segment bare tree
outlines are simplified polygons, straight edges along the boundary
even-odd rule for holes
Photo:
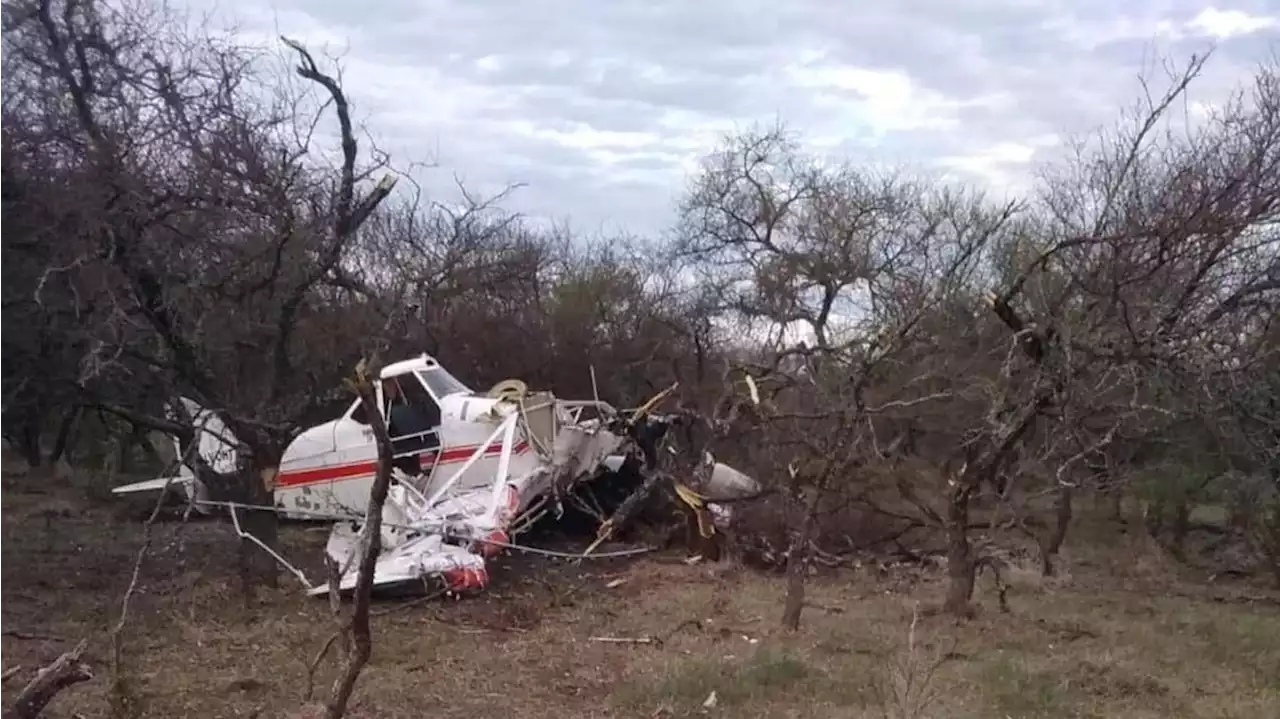
[[[62,194],[58,210],[67,216],[82,271],[72,279],[101,299],[100,322],[86,340],[90,352],[81,360],[83,385],[100,390],[93,401],[136,423],[175,433],[181,429],[120,387],[153,386],[163,395],[184,395],[220,413],[243,447],[241,469],[224,477],[203,466],[196,470],[215,498],[269,506],[272,477],[300,419],[328,396],[358,352],[341,338],[353,315],[325,303],[319,291],[331,283],[358,230],[392,188],[386,181],[362,192],[359,185],[380,165],[362,166],[345,92],[299,43],[285,42],[298,56],[297,76],[321,88],[339,121],[342,160],[335,177],[309,161],[311,122],[299,117],[296,98],[262,93],[273,86],[256,74],[258,55],[207,34],[191,34],[177,16],[146,3],[109,6],[99,2],[35,0],[6,4],[6,51],[27,68],[5,82],[15,99],[11,117],[43,132],[22,139],[31,155],[57,158],[58,171],[77,185],[75,195]],[[274,582],[276,566],[245,545],[246,587],[259,580]],[[275,514],[249,510],[243,521],[249,533],[270,544],[275,542]]]
[[[1145,96],[1131,124],[1081,147],[1077,159],[1046,175],[1044,197],[1025,207],[987,205],[982,199],[808,161],[782,130],[733,137],[707,161],[682,209],[681,255],[695,259],[703,286],[716,288],[720,311],[757,333],[765,351],[739,367],[752,372],[766,418],[765,441],[777,455],[773,472],[789,478],[794,507],[788,560],[792,598],[783,622],[796,625],[810,531],[832,486],[858,486],[854,501],[913,526],[935,527],[947,535],[948,611],[967,615],[978,569],[994,565],[970,536],[976,527],[989,534],[1017,526],[1036,538],[1047,574],[1066,537],[1076,492],[1097,480],[1114,442],[1190,430],[1214,401],[1187,399],[1238,375],[1252,355],[1242,338],[1257,338],[1275,282],[1275,235],[1268,228],[1275,208],[1274,77],[1264,70],[1247,101],[1241,98],[1201,128],[1173,128],[1170,111],[1201,70],[1203,57],[1171,75],[1165,93]],[[1053,498],[1048,524],[1034,510],[1046,495]],[[973,519],[975,503],[995,510],[982,521]]]
[[[837,485],[845,495],[866,481],[866,468],[900,451],[906,436],[881,436],[876,427],[888,414],[943,398],[929,364],[906,362],[931,341],[927,319],[948,305],[980,265],[988,241],[1002,232],[1017,208],[1012,205],[987,212],[976,198],[930,189],[899,176],[877,177],[850,167],[825,168],[805,158],[781,129],[731,138],[720,152],[710,158],[682,210],[685,240],[680,252],[698,259],[722,292],[722,304],[742,322],[769,334],[767,358],[745,369],[754,374],[753,386],[763,389],[766,439],[784,465],[792,501],[791,536],[787,552],[788,594],[782,624],[798,627],[813,528],[825,494]]]
[[[972,592],[972,563],[963,529],[974,493],[1030,446],[1038,429],[1074,438],[1072,444],[1042,456],[1058,493],[1058,526],[1043,548],[1055,552],[1069,519],[1074,480],[1066,470],[1113,441],[1118,431],[1176,430],[1173,419],[1198,416],[1198,402],[1186,399],[1244,358],[1232,351],[1245,327],[1256,325],[1254,303],[1267,295],[1275,265],[1276,236],[1270,228],[1277,208],[1274,81],[1264,70],[1249,101],[1239,100],[1199,128],[1173,127],[1170,112],[1201,71],[1206,58],[1193,58],[1185,68],[1171,70],[1166,92],[1144,95],[1133,122],[1081,149],[1077,160],[1048,178],[1048,189],[1026,247],[1015,248],[1005,278],[990,299],[991,307],[1016,340],[1020,360],[1005,364],[1003,389],[998,394],[982,441],[969,443],[955,472],[949,512],[951,584],[948,608],[961,612]]]

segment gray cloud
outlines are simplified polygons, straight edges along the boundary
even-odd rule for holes
[[[881,0],[855,4],[808,0],[784,4],[755,0],[416,0],[353,3],[328,0],[275,0],[270,8],[247,0],[219,0],[218,11],[266,42],[282,31],[317,48],[343,49],[347,85],[374,138],[402,164],[433,158],[438,168],[417,173],[424,187],[444,200],[451,196],[455,172],[479,191],[494,191],[511,182],[527,183],[509,204],[532,215],[573,219],[574,226],[656,233],[668,224],[689,168],[727,131],[781,118],[807,138],[815,150],[862,159],[937,168],[1004,190],[1024,188],[1034,163],[1054,156],[1063,138],[1111,121],[1136,94],[1139,73],[1152,71],[1155,51],[1182,58],[1216,43],[1216,55],[1196,93],[1203,102],[1219,101],[1280,38],[1280,0],[1223,0],[1216,5],[1188,0],[1142,0],[1130,7],[1100,0]]]

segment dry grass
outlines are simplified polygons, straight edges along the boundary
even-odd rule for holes
[[[1046,582],[1030,571],[1012,572],[1011,614],[988,610],[962,627],[941,616],[919,616],[910,652],[905,641],[917,601],[924,607],[941,597],[941,579],[931,575],[910,583],[852,573],[814,579],[801,632],[789,636],[777,630],[782,582],[744,570],[685,565],[673,556],[600,566],[512,560],[489,593],[476,598],[414,606],[376,619],[374,657],[358,686],[354,715],[366,717],[887,717],[1259,717],[1280,715],[1280,611],[1277,606],[1233,601],[1243,590],[1209,588],[1135,553],[1142,549],[1110,541],[1103,546],[1073,548],[1067,578]],[[284,717],[300,705],[307,663],[331,627],[324,601],[300,598],[287,583],[246,611],[229,580],[230,542],[225,526],[207,520],[181,529],[171,522],[160,531],[126,647],[140,717]],[[6,700],[33,669],[89,633],[95,638],[89,656],[100,677],[65,694],[50,708],[50,717],[107,716],[105,630],[112,618],[140,532],[137,521],[63,497],[22,494],[8,486],[4,496],[3,591],[4,665],[25,667],[5,688]],[[324,533],[290,526],[285,534],[294,555],[318,556]],[[592,636],[663,638],[653,645],[600,643]],[[909,684],[930,701],[911,708],[896,689]],[[332,678],[319,676],[322,692]]]

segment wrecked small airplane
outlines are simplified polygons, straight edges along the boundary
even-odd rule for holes
[[[652,412],[666,392],[635,411],[623,412],[600,400],[560,400],[549,392],[533,392],[520,380],[505,380],[481,395],[467,387],[429,355],[424,355],[383,367],[376,390],[378,408],[393,442],[393,480],[382,514],[381,549],[374,574],[374,586],[417,585],[438,577],[450,592],[482,588],[489,582],[485,560],[512,546],[512,539],[550,511],[561,517],[564,500],[577,498],[596,481],[642,487],[657,469],[658,446],[672,419]],[[377,467],[377,449],[366,406],[357,398],[340,417],[302,432],[288,446],[273,482],[274,509],[287,519],[335,521],[326,548],[327,555],[339,568],[339,590],[355,587],[363,519]],[[237,442],[216,415],[183,398],[201,436],[196,452],[217,472],[234,471],[238,461]],[[759,491],[753,479],[707,456],[693,488],[681,486],[683,500],[696,503],[709,490],[722,500]],[[194,507],[209,513],[215,506],[189,467],[181,466],[177,475],[116,487],[112,492],[122,495],[180,486]],[[721,527],[731,518],[727,507],[710,501],[699,505]],[[317,597],[330,591],[329,583],[314,584],[273,552]],[[600,504],[593,513],[603,521],[600,539],[612,528]]]

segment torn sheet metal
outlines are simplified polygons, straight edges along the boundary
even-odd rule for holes
[[[394,481],[383,509],[382,549],[375,567],[374,586],[383,587],[418,583],[437,577],[452,592],[483,588],[489,582],[485,561],[509,546],[513,536],[529,525],[536,514],[575,484],[599,474],[610,456],[622,449],[627,438],[605,428],[601,417],[581,420],[575,403],[560,403],[548,393],[531,397],[500,398],[471,420],[490,425],[489,440],[477,447],[447,475],[414,478],[399,470],[393,470]],[[346,590],[356,586],[362,537],[353,521],[335,525],[326,548],[327,554],[341,569],[339,589]],[[492,456],[489,483],[463,482],[473,467]],[[534,462],[518,463],[513,460],[521,449],[529,448]],[[323,585],[309,592],[318,596],[330,591]]]

